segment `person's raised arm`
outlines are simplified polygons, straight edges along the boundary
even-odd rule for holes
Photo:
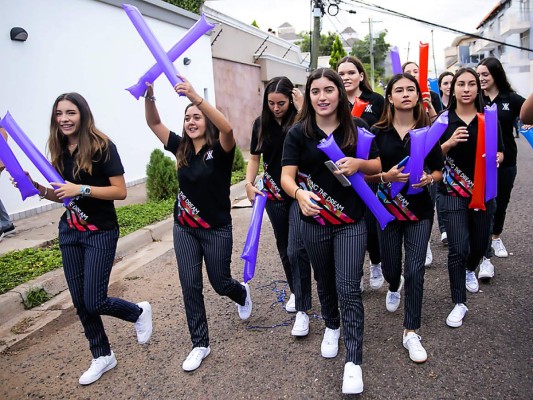
[[[167,147],[170,131],[161,121],[156,105],[153,86],[152,84],[146,83],[147,87],[145,98],[145,115],[146,121],[149,127],[163,144],[163,145]]]
[[[220,133],[219,140],[220,140],[220,144],[224,151],[228,152],[232,150],[235,145],[235,142],[232,128],[229,122],[221,112],[199,95],[196,92],[190,83],[185,78],[180,76],[183,81],[175,85],[174,89],[179,94],[185,95],[204,115],[207,118],[217,127]]]

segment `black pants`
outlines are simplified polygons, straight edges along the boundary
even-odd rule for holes
[[[378,231],[382,230],[377,220],[373,213],[366,207],[365,215],[365,219],[367,230],[367,249],[371,263],[374,264],[379,264],[381,261],[380,248]],[[370,183],[369,185],[375,194],[378,189],[378,184]]]
[[[62,255],[64,273],[73,302],[89,343],[93,358],[109,355],[111,351],[109,341],[100,315],[107,315],[131,322],[136,322],[142,312],[136,304],[117,298],[107,297],[109,280],[114,261],[119,233],[118,229],[97,231],[87,231],[83,232],[69,227],[67,222],[61,221],[59,225],[59,244]]]
[[[300,218],[298,202],[294,201],[290,203],[289,212],[289,237],[288,254],[290,262],[293,280],[293,288],[290,290],[295,294],[296,306],[296,311],[307,311],[311,309],[312,305],[311,282],[311,266],[309,258],[305,248],[300,229],[301,218]]]
[[[486,203],[486,211],[476,210],[467,208],[472,199],[443,195],[442,200],[449,246],[448,261],[448,266],[452,301],[456,304],[466,302],[466,269],[474,272],[486,251],[491,239],[492,218],[496,204],[494,199]]]
[[[429,186],[429,191],[431,198],[433,206],[436,210],[438,225],[439,231],[441,234],[446,231],[443,212],[442,211],[442,201],[440,197],[445,196],[437,189],[439,185],[435,184]],[[431,221],[431,222],[433,226],[433,221]]]
[[[427,219],[419,221],[401,221],[395,220],[390,222],[383,231],[380,231],[381,257],[383,274],[389,285],[389,290],[394,292],[398,290],[402,272],[402,241],[405,249],[405,262],[403,270],[405,282],[404,319],[404,328],[410,330],[419,329],[421,324],[421,315],[425,269],[424,265],[425,261],[427,244],[431,233],[431,219]]]
[[[494,217],[494,224],[492,232],[495,235],[500,235],[503,231],[507,208],[509,203],[517,172],[517,167],[516,166],[502,167],[498,168],[498,189],[496,201],[496,209]]]
[[[360,289],[367,237],[366,226],[364,221],[352,224],[333,226],[324,226],[301,221],[301,228],[302,235],[317,281],[317,290],[321,305],[321,312],[327,328],[334,329],[339,328],[341,317],[342,322],[344,341],[346,349],[346,362],[353,362],[357,365],[362,364],[362,354],[364,323],[364,311]]]
[[[246,290],[240,283],[231,277],[232,229],[231,224],[223,227],[210,229],[194,228],[174,224],[174,245],[187,320],[193,347],[209,347],[208,327],[203,294],[202,259],[204,260],[209,281],[217,294],[228,297],[240,305],[244,305],[246,297]]]

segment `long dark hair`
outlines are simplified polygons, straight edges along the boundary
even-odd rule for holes
[[[187,135],[184,124],[182,131],[182,137],[180,144],[176,153],[177,164],[177,168],[183,167],[188,165],[187,159],[194,153],[194,147],[192,139]],[[205,130],[206,146],[211,149],[217,141],[219,137],[219,131],[216,127],[205,115],[199,108],[198,112],[202,114],[205,120]],[[190,103],[185,110],[185,114],[187,113],[188,109],[195,104]],[[208,153],[204,154],[204,158],[208,155],[206,154]]]
[[[478,66],[483,65],[488,69],[494,80],[494,82],[500,92],[504,93],[508,93],[515,92],[508,80],[504,69],[501,63],[497,58],[493,57],[487,57],[479,62]]]
[[[339,94],[339,102],[336,112],[336,116],[339,122],[339,127],[343,134],[344,139],[341,148],[345,153],[350,152],[355,148],[357,141],[357,131],[353,120],[351,114],[350,104],[341,78],[336,72],[329,68],[319,68],[312,72],[308,78],[306,83],[304,103],[301,111],[299,120],[302,123],[305,135],[310,138],[317,139],[321,139],[315,134],[314,127],[316,123],[316,113],[311,104],[310,92],[312,82],[323,77],[329,80],[337,87]]]
[[[256,150],[260,151],[264,143],[270,139],[271,133],[270,125],[276,122],[268,104],[268,96],[272,93],[279,93],[287,97],[287,100],[289,104],[287,111],[282,117],[281,126],[283,133],[285,134],[294,122],[297,112],[292,100],[292,91],[294,87],[293,83],[285,76],[279,76],[271,79],[266,85],[263,98],[262,110],[260,120],[260,126],[258,138],[258,142]]]
[[[345,63],[352,63],[356,68],[358,72],[363,74],[363,78],[359,84],[359,89],[364,92],[373,92],[372,88],[362,62],[358,58],[351,56],[345,56],[337,63],[336,67],[336,71],[338,71],[340,64]]]
[[[470,68],[460,68],[455,74],[453,79],[451,83],[451,90],[450,88],[451,97],[447,109],[450,110],[455,110],[457,107],[457,100],[455,94],[455,87],[457,79],[464,73],[471,73],[475,78],[478,91],[475,101],[475,105],[478,112],[483,112],[484,103],[482,95],[482,91],[479,76],[474,69]]]
[[[413,116],[415,120],[415,128],[419,128],[430,125],[429,117],[424,109],[421,91],[417,80],[409,73],[395,74],[388,83],[386,88],[385,99],[387,106],[385,107],[380,119],[374,126],[378,128],[390,128],[393,124],[395,109],[389,98],[392,94],[393,87],[399,80],[404,78],[410,80],[415,86],[418,97],[416,106],[413,109]]]
[[[84,171],[92,175],[92,162],[97,160],[108,147],[109,139],[105,134],[96,128],[93,115],[89,106],[85,98],[78,93],[72,92],[59,95],[53,105],[51,117],[50,129],[50,133],[48,141],[48,147],[52,166],[62,175],[64,169],[63,160],[63,155],[68,144],[66,136],[61,132],[56,115],[57,106],[60,101],[68,101],[74,104],[78,108],[80,115],[80,125],[78,133],[78,147],[75,159],[74,176],[79,176],[80,171]]]

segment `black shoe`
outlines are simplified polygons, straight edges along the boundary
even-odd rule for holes
[[[3,229],[2,233],[6,236],[12,235],[16,233],[15,227],[12,223],[10,226],[4,229]]]

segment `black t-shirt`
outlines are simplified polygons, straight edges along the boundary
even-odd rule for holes
[[[391,183],[378,185],[378,197],[390,213],[395,216],[397,220],[409,220],[413,221],[425,219],[432,219],[434,210],[428,188],[427,185],[422,192],[417,194],[407,194],[409,184],[407,183],[399,194],[395,197],[391,198],[390,191]],[[375,127],[370,130],[376,135],[375,141],[378,147],[383,171],[386,172],[396,165],[404,158],[410,154],[410,142],[408,133],[402,140],[394,127],[388,128],[377,128]],[[443,166],[443,158],[441,149],[439,144],[436,144],[424,160],[424,166],[431,171],[442,170]]]
[[[180,167],[177,173],[179,185],[179,190],[174,209],[175,222],[181,225],[197,228],[215,228],[231,224],[231,211],[230,192],[232,165],[235,151],[235,147],[229,152],[225,153],[218,140],[211,149],[205,146],[196,154],[192,154],[187,161],[189,165]],[[182,137],[171,131],[167,145],[165,149],[176,155]]]
[[[455,110],[450,110],[448,116],[448,126],[441,138],[441,144],[450,139],[453,134],[458,127],[466,126],[468,131],[469,137],[466,142],[462,142],[451,148],[445,156],[444,174],[443,180],[439,186],[440,191],[449,195],[459,197],[471,197],[473,192],[474,180],[475,162],[478,128],[478,120],[477,115],[468,125],[458,117]],[[498,151],[503,151],[503,143],[500,129],[498,127]]]
[[[340,182],[336,179],[323,163],[329,159],[322,151],[318,149],[319,139],[312,139],[305,136],[302,124],[298,123],[290,129],[285,140],[282,161],[282,166],[297,166],[299,170],[297,178],[298,185],[306,190],[310,190],[321,198],[317,203],[322,208],[317,218],[301,215],[303,220],[310,223],[328,225],[340,225],[354,223],[361,219],[364,213],[364,204],[352,187],[343,187]],[[339,148],[343,141],[342,133],[338,127],[332,134]],[[326,139],[327,135],[314,124],[314,133],[321,139]],[[377,146],[373,142],[369,158],[378,158]],[[368,128],[367,124],[359,118],[354,118],[356,126]],[[353,153],[345,156],[355,157],[355,149]]]
[[[359,98],[361,100],[369,103],[360,117],[371,127],[380,119],[383,112],[384,104],[384,98],[379,93],[373,92],[369,92],[363,91]],[[353,107],[353,103],[351,106]]]
[[[263,154],[263,160],[264,170],[263,183],[269,200],[288,200],[289,198],[281,187],[281,161],[283,148],[283,144],[285,137],[281,126],[277,122],[273,120],[269,127],[269,136],[268,140],[264,140],[260,149],[257,148],[260,126],[260,118],[257,118],[253,125],[250,149],[250,154],[257,155]]]
[[[439,95],[435,92],[434,91],[430,91],[431,103],[437,114],[441,112],[443,108],[442,105]]]
[[[72,199],[62,217],[62,221],[68,222],[70,227],[81,231],[110,230],[118,227],[117,217],[113,201],[99,199],[92,197],[81,197],[81,195]],[[62,175],[65,180],[76,184],[80,184],[98,187],[110,186],[110,177],[120,176],[124,174],[124,170],[121,160],[114,143],[109,140],[107,150],[97,154],[93,157],[92,168],[92,174],[82,170],[78,176],[74,176],[75,160],[78,150],[77,148],[71,156],[69,149],[65,149],[63,153],[63,165],[64,169]]]
[[[495,103],[497,104],[498,119],[502,133],[503,141],[505,149],[504,152],[504,160],[499,167],[515,166],[517,158],[517,148],[513,132],[514,122],[519,116],[521,107],[525,99],[516,93],[512,92],[513,93],[499,93],[492,102],[489,97],[485,96],[483,98],[486,105],[490,106]]]

